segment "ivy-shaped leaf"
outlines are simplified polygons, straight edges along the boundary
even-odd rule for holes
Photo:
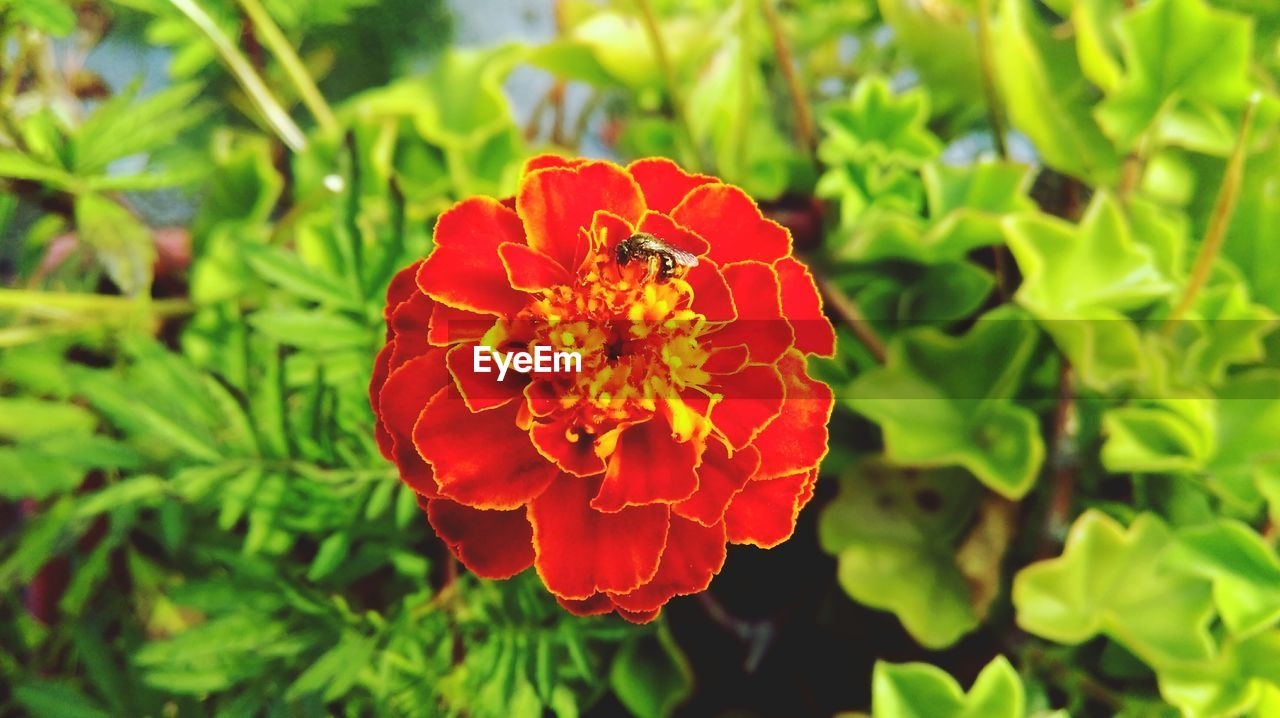
[[[1169,564],[1183,570],[1205,576],[1213,581],[1213,597],[1223,621],[1232,634],[1242,639],[1274,626],[1280,619],[1280,561],[1274,548],[1251,528],[1237,521],[1222,519],[1210,525],[1185,529],[1177,536],[1177,544],[1168,557]]]
[[[1206,475],[1222,491],[1234,499],[1241,508],[1252,509],[1259,504],[1264,495],[1271,499],[1274,512],[1280,507],[1280,486],[1270,477],[1279,476],[1275,471],[1280,465],[1280,455],[1276,451],[1276,437],[1280,435],[1280,388],[1280,372],[1259,369],[1233,377],[1216,392],[1218,399],[1216,403],[1217,450],[1205,468]]]
[[[1031,486],[1043,461],[1045,449],[1035,413],[1011,401],[1032,355],[1038,337],[1030,320],[1016,311],[1000,309],[984,315],[963,337],[952,337],[932,328],[921,328],[896,336],[889,346],[885,364],[861,375],[848,390],[849,406],[882,425],[886,456],[904,466],[963,466],[994,491],[1010,498],[1020,498]]]
[[[981,671],[968,692],[964,692],[956,680],[940,668],[924,663],[894,664],[879,661],[874,668],[872,680],[872,718],[1024,718],[1026,707],[1025,691],[1017,672],[1005,657],[997,656]]]
[[[913,211],[906,213],[900,207],[880,205],[864,215],[852,229],[848,241],[834,252],[839,260],[867,262],[881,260],[901,259],[926,264],[938,264],[962,260],[972,249],[1001,243],[1003,239],[1000,223],[1004,214],[1032,210],[1034,205],[1026,193],[1032,179],[1029,167],[1009,162],[983,162],[958,168],[930,162],[921,171],[926,199],[926,210],[922,216]]]
[[[1252,48],[1252,35],[1248,19],[1210,8],[1203,0],[1153,0],[1124,15],[1118,24],[1119,40],[1125,61],[1125,73],[1115,90],[1097,109],[1098,120],[1123,149],[1131,149],[1166,107],[1172,110],[1170,120],[1194,125],[1214,121],[1215,108],[1240,108],[1250,92],[1249,65]]]
[[[1280,682],[1280,631],[1270,631],[1245,640],[1226,640],[1213,659],[1198,662],[1172,664],[1157,671],[1160,692],[1168,702],[1178,707],[1187,718],[1226,718],[1230,716],[1272,716],[1274,712],[1261,709],[1264,701],[1273,709],[1277,705],[1274,693]]]
[[[1159,665],[1179,661],[1202,661],[1212,657],[1214,647],[1207,628],[1214,612],[1209,581],[1167,567],[1159,561],[1174,539],[1166,525],[1151,513],[1138,516],[1127,530],[1113,519],[1095,510],[1089,510],[1073,523],[1062,556],[1032,564],[1015,575],[1012,595],[1018,624],[1030,633],[1061,643],[1080,644],[1102,633],[1117,641],[1149,664]]]
[[[976,492],[972,479],[963,470],[949,469],[922,472],[897,469],[879,462],[863,461],[840,477],[838,495],[825,507],[819,521],[819,540],[824,550],[837,557],[839,583],[850,596],[861,603],[896,614],[910,634],[924,646],[935,649],[949,646],[978,625],[980,617],[975,609],[970,589],[956,561],[957,542],[974,515]]]
[[[1106,437],[1101,454],[1103,465],[1111,472],[1193,472],[1202,469],[1215,453],[1217,439],[1213,403],[1203,399],[1183,398],[1179,399],[1155,399],[1107,410],[1103,416],[1103,430]]]
[[[1047,166],[1100,186],[1112,185],[1119,173],[1120,157],[1091,116],[1096,91],[1081,74],[1070,39],[1058,39],[1038,17],[1034,3],[1026,0],[1002,0],[994,32],[996,65],[1004,70],[996,73],[1012,124],[1031,139]]]
[[[1069,358],[1085,385],[1104,391],[1142,377],[1145,371],[1138,329],[1123,312],[1143,307],[1171,293],[1175,286],[1162,274],[1151,247],[1136,242],[1118,204],[1108,193],[1097,194],[1077,227],[1045,214],[1024,214],[1009,218],[1005,224],[1007,241],[1024,279],[1014,299],[1036,316]]]

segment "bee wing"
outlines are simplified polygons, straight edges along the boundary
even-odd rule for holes
[[[688,252],[672,247],[669,245],[665,245],[666,250],[669,252],[677,264],[688,267],[694,267],[698,265],[698,258],[694,255]]]

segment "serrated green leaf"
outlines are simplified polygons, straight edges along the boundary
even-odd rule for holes
[[[1062,556],[1032,564],[1015,575],[1012,594],[1019,626],[1031,633],[1061,643],[1076,645],[1102,633],[1112,638],[1150,664],[1208,660],[1215,650],[1208,629],[1213,612],[1210,583],[1204,579],[1168,568],[1161,563],[1161,557],[1172,544],[1173,536],[1161,520],[1150,514],[1141,514],[1127,530],[1114,520],[1095,510],[1088,510],[1072,525]]]
[[[931,649],[947,647],[978,626],[979,618],[966,580],[956,563],[957,539],[974,515],[976,493],[973,481],[964,471],[952,469],[927,472],[904,471],[871,462],[861,462],[840,478],[838,495],[823,509],[817,528],[822,549],[838,558],[837,576],[843,589],[854,599],[869,606],[894,612],[917,641]]]
[[[940,668],[924,663],[893,664],[882,661],[876,663],[872,678],[872,718],[1022,718],[1025,714],[1025,692],[1017,672],[1004,656],[997,656],[981,671],[966,695],[957,681]]]
[[[1210,525],[1185,529],[1178,533],[1177,543],[1166,560],[1171,566],[1210,578],[1213,582],[1214,600],[1225,624],[1234,636],[1244,639],[1274,626],[1280,619],[1280,561],[1273,547],[1249,527],[1237,521],[1221,519]]]
[[[1030,319],[1016,312],[999,310],[983,316],[965,336],[957,338],[928,327],[900,334],[890,343],[885,365],[862,374],[847,390],[849,406],[882,425],[886,455],[896,463],[909,466],[963,466],[994,491],[1011,498],[1021,497],[1032,485],[1044,458],[1044,445],[1034,413],[1010,401],[1030,360],[1037,338]],[[989,360],[993,356],[1003,357],[999,363]]]
[[[126,209],[114,201],[93,192],[77,195],[75,202],[75,219],[80,239],[93,249],[109,275],[124,294],[136,296],[146,294],[150,288],[156,251],[150,231]]]

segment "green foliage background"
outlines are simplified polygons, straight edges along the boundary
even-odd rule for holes
[[[661,716],[719,705],[669,625],[570,617],[528,575],[493,584],[459,573],[374,445],[366,385],[382,332],[382,294],[393,272],[429,251],[433,218],[461,196],[510,194],[522,160],[537,150],[573,153],[593,141],[619,159],[661,154],[743,186],[794,233],[841,328],[838,356],[814,363],[839,400],[811,530],[842,601],[900,629],[918,662],[885,661],[797,703],[795,712],[864,710],[873,717],[1280,716],[1280,333],[1274,332],[1280,300],[1280,4],[1246,0],[565,0],[553,4],[558,33],[549,42],[463,49],[449,45],[448,14],[441,4],[360,0],[0,0],[0,442],[0,716],[282,715]],[[171,85],[151,94],[105,85],[81,60],[103,38],[169,48]],[[533,66],[556,80],[525,124],[516,123],[503,84]],[[140,211],[157,196],[197,207],[189,222],[169,227]],[[869,661],[904,655],[894,646],[850,641],[844,649]],[[706,624],[742,627],[709,600]]]

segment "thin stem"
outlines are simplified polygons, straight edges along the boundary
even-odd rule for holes
[[[673,113],[697,162],[703,164],[701,153],[683,100],[675,73],[668,54],[666,45],[657,22],[650,0],[636,0],[644,24],[667,89]],[[698,167],[694,169],[704,169],[704,167]]]
[[[303,102],[325,132],[334,132],[338,125],[332,111],[292,45],[271,17],[259,0],[239,0],[265,45],[280,62],[286,74],[297,89]]]
[[[781,72],[795,113],[797,138],[800,144],[816,162],[817,146],[817,136],[811,106],[797,75],[793,56],[786,42],[780,20],[773,0],[761,0],[761,3]]]
[[[1050,450],[1052,454],[1052,478],[1041,538],[1040,554],[1050,555],[1069,527],[1075,486],[1075,472],[1071,462],[1071,421],[1075,411],[1075,403],[1073,387],[1073,371],[1070,363],[1064,355],[1060,360],[1056,401],[1050,438]]]
[[[990,26],[989,0],[978,0],[977,6],[978,40],[978,47],[983,89],[985,94],[988,113],[997,152],[1001,159],[1009,159],[1003,115],[1003,106],[996,84],[996,66]]]
[[[885,344],[872,327],[853,298],[849,296],[825,277],[817,276],[815,279],[827,302],[848,325],[856,337],[879,363],[884,363],[886,355]]]
[[[251,100],[283,142],[296,152],[306,148],[306,136],[273,95],[242,53],[204,10],[192,0],[168,0],[172,4],[192,21],[211,41],[233,75],[245,90]]]
[[[1164,334],[1169,334],[1175,324],[1193,304],[1197,295],[1209,278],[1213,263],[1220,251],[1231,221],[1243,176],[1249,134],[1261,95],[1255,94],[1250,100],[1245,109],[1236,143],[1226,169],[1206,234],[1194,263],[1190,278],[1181,299],[1166,320],[1163,328]]]

